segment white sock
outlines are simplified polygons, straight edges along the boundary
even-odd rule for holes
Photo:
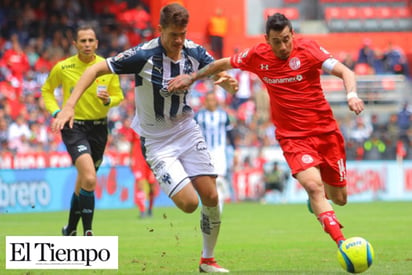
[[[222,176],[218,176],[216,180],[216,186],[218,194],[218,198],[220,214],[224,213],[223,212],[224,200],[225,194],[224,190],[225,184],[224,180]]]
[[[212,207],[208,207],[203,205],[201,213],[201,227],[203,238],[203,243],[202,258],[214,258],[214,249],[216,245],[221,223],[219,206]]]

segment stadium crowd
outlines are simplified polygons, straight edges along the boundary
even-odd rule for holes
[[[147,1],[85,0],[81,1],[43,0],[22,1],[16,0],[0,0],[0,154],[6,152],[20,153],[33,152],[65,152],[60,135],[52,133],[49,126],[52,118],[45,109],[41,96],[40,89],[53,65],[57,62],[75,53],[72,43],[74,29],[87,22],[96,28],[99,41],[98,54],[107,57],[153,37],[153,33]],[[245,146],[254,147],[277,146],[273,126],[269,118],[268,96],[257,77],[249,73],[234,70],[230,72],[239,80],[239,91],[234,97],[227,94],[208,80],[196,82],[192,89],[192,105],[201,109],[204,96],[208,91],[215,89],[219,96],[221,103],[231,116],[236,130],[236,140],[238,147]],[[357,117],[351,116],[338,118],[347,142],[348,160],[372,159],[371,160],[406,158],[412,160],[412,143],[411,110],[406,102],[397,113],[386,114],[383,119],[377,114],[368,114]],[[121,76],[121,85],[126,99],[109,113],[110,131],[107,151],[130,152],[130,138],[126,133],[134,113],[134,80],[129,76]],[[387,73],[401,73],[409,76],[409,71],[405,63],[405,58],[399,50],[389,52],[385,55],[374,53],[371,60],[370,51],[365,54],[365,59],[351,60],[354,70],[358,64],[368,64],[369,68],[375,68],[367,73],[378,73],[380,69]],[[396,58],[402,63],[401,67],[390,64]],[[365,46],[370,46],[366,40]]]

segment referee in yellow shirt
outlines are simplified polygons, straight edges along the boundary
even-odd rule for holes
[[[95,82],[88,88],[75,107],[74,125],[71,129],[67,124],[61,131],[63,141],[70,155],[78,173],[74,192],[71,200],[68,224],[62,228],[62,234],[66,236],[75,236],[77,232],[77,225],[81,217],[83,226],[83,235],[88,236],[93,236],[92,223],[95,205],[94,192],[97,180],[96,173],[102,161],[108,137],[107,114],[110,108],[118,105],[124,99],[118,76],[114,74],[107,74],[97,78]],[[55,89],[61,86],[64,105],[77,82],[85,70],[92,65],[105,59],[95,54],[98,44],[95,31],[88,26],[78,28],[75,34],[73,44],[77,50],[77,54],[57,63],[52,69],[41,90],[45,106],[54,118],[59,115],[60,109],[59,103],[55,95]]]

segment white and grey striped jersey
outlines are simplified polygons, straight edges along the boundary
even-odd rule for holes
[[[227,133],[234,129],[230,121],[229,116],[225,110],[219,108],[214,111],[210,111],[206,109],[202,109],[197,112],[195,116],[195,119],[199,125],[205,138],[209,150],[221,150],[225,151],[227,143]]]
[[[136,111],[135,118],[132,123],[133,129],[141,136],[147,138],[162,138],[191,130],[196,121],[193,120],[194,114],[192,109],[189,105],[189,91],[187,90],[176,92],[172,94],[167,91],[167,84],[169,80],[181,74],[186,74],[197,71],[213,61],[213,57],[201,46],[189,40],[185,40],[180,61],[174,61],[166,56],[165,50],[162,46],[159,37],[122,52],[113,57],[107,58],[107,64],[112,72],[118,74],[134,74],[135,78],[135,101]]]

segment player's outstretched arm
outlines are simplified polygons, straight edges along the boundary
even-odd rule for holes
[[[62,129],[67,122],[69,122],[69,127],[72,128],[74,119],[74,108],[77,102],[85,91],[93,82],[97,77],[111,72],[107,65],[106,61],[102,61],[93,65],[87,69],[85,71],[80,78],[73,90],[71,95],[65,103],[61,111],[57,114],[56,118],[52,123],[51,127],[52,131],[56,132]]]
[[[364,110],[364,105],[363,100],[358,97],[357,92],[356,77],[354,72],[341,63],[339,62],[333,67],[332,74],[342,79],[344,83],[345,88],[347,95],[348,106],[350,110],[354,112],[358,115]]]
[[[220,73],[224,71],[232,68],[230,62],[230,58],[222,58],[211,63],[206,66],[198,71],[191,74],[186,74],[180,75],[176,77],[169,81],[168,86],[168,91],[171,92],[175,92],[175,91],[188,89],[196,80],[212,76]],[[218,82],[220,80],[219,84],[228,80],[227,78],[223,79],[217,79]]]

